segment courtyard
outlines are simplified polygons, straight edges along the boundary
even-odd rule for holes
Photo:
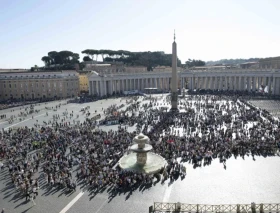
[[[243,157],[237,156],[236,158],[232,157],[226,160],[226,168],[221,164],[217,158],[212,160],[211,165],[198,167],[194,167],[190,161],[183,162],[187,169],[187,175],[183,178],[179,178],[175,181],[166,180],[164,183],[153,183],[151,187],[140,187],[135,190],[123,190],[113,194],[111,192],[111,186],[105,187],[95,191],[89,190],[87,185],[82,183],[77,185],[76,191],[69,193],[55,188],[43,187],[47,184],[43,183],[40,188],[39,195],[35,198],[36,206],[32,206],[31,201],[25,201],[25,196],[21,197],[16,195],[14,186],[11,183],[11,179],[8,169],[1,171],[0,182],[1,191],[0,196],[0,206],[8,212],[97,212],[148,212],[148,208],[155,202],[178,202],[194,204],[238,204],[255,202],[256,203],[279,203],[280,191],[279,182],[280,184],[280,159],[278,155],[272,156],[256,156],[246,155]],[[131,106],[129,98],[112,98],[90,103],[78,104],[65,101],[44,103],[35,106],[37,113],[28,114],[21,119],[20,112],[26,112],[25,107],[19,107],[0,111],[0,114],[6,114],[7,118],[13,117],[13,122],[10,123],[6,120],[0,120],[0,129],[16,131],[17,128],[26,126],[30,128],[52,127],[54,116],[58,116],[64,119],[63,123],[70,123],[71,128],[79,123],[83,123],[86,119],[100,114],[102,119],[106,118],[103,111],[114,104],[117,106],[124,105],[121,110]],[[141,103],[139,108],[142,112],[146,110],[153,110],[161,108],[165,108],[169,109],[169,99],[164,95],[153,95],[153,105],[149,97],[139,97],[137,101]],[[164,136],[168,134],[175,134],[179,136],[183,136],[187,134],[193,135],[197,134],[201,136],[202,132],[200,127],[193,130],[188,127],[174,127],[170,129],[165,129],[160,136]],[[153,126],[148,125],[146,129],[142,127],[137,129],[137,123],[132,126],[126,124],[121,126],[131,132],[135,131],[140,132],[145,131],[149,132],[153,130]],[[120,125],[98,125],[96,128],[106,131],[117,131]],[[191,103],[198,117],[204,114],[202,107]],[[181,99],[180,107],[184,108],[184,103],[194,102],[189,99]],[[80,111],[88,106],[89,116]],[[65,112],[73,113],[73,117],[65,116]],[[226,104],[226,100],[220,100],[221,103]],[[246,129],[252,124],[248,123]],[[245,128],[245,126],[242,122],[241,126]],[[133,112],[138,115],[138,111]],[[127,116],[132,116],[129,112]]]

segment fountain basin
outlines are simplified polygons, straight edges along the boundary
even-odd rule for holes
[[[141,164],[137,163],[137,153],[133,152],[135,153],[131,153],[128,155],[124,155],[119,161],[119,166],[124,170],[128,171],[132,171],[138,173],[152,174],[157,173],[167,164],[166,160],[161,156],[157,154],[149,152],[145,153],[147,154],[147,159],[145,164]]]

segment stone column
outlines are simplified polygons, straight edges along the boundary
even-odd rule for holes
[[[256,77],[253,77],[253,88],[252,86],[253,92],[256,92]]]
[[[234,78],[234,83],[233,87],[234,91],[236,91],[238,87],[238,79],[236,75]]]
[[[219,78],[219,90],[222,90],[223,86],[223,77],[221,75]]]
[[[245,76],[242,76],[241,85],[241,91],[244,91],[245,89]]]
[[[93,81],[89,81],[91,84],[91,90],[89,91],[91,91],[90,95],[94,95],[94,82]]]
[[[122,92],[125,91],[125,80],[123,79],[119,80],[121,81],[121,90]]]
[[[192,88],[193,90],[197,88],[196,87],[195,76],[193,76],[192,79]]]
[[[213,80],[213,76],[210,76],[209,83],[209,89],[212,90],[214,89]]]
[[[276,78],[277,77],[273,76],[273,90],[272,94],[275,95],[276,93]]]
[[[262,80],[260,76],[258,76],[258,90],[259,90],[262,84]]]
[[[241,91],[242,89],[242,76],[239,76],[239,84],[238,82],[239,85],[238,90]]]
[[[134,77],[133,82],[133,90],[136,90],[136,79]]]
[[[110,87],[109,91],[110,89],[109,94],[112,95],[113,93],[113,81],[111,79],[109,82],[109,89]]]
[[[213,83],[213,89],[216,90],[217,88],[216,84],[217,86],[217,77],[215,76],[214,75],[213,80],[212,85]]]
[[[250,77],[248,76],[246,76],[246,91],[250,91],[251,89],[250,88],[251,84],[250,81]]]
[[[92,95],[93,91],[91,90],[93,90],[92,85],[92,81],[89,81],[89,95]]]
[[[231,76],[230,79],[230,83],[229,81],[230,85],[230,89],[231,91],[235,91],[235,79],[236,81],[235,76]]]
[[[276,84],[276,95],[280,95],[280,78],[279,77],[275,78],[277,79]]]
[[[100,82],[100,95],[103,96],[104,96],[104,82],[102,79]]]
[[[269,76],[268,79],[268,94],[271,94],[271,76]]]
[[[202,77],[202,89],[206,89],[206,77]]]
[[[222,89],[227,90],[228,90],[228,78],[229,77],[225,76],[224,88]]]
[[[104,95],[108,95],[108,93],[107,86],[108,82],[105,78],[104,83]]]

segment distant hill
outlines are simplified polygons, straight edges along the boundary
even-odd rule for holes
[[[228,65],[239,64],[248,62],[252,62],[259,61],[260,58],[250,58],[248,59],[223,59],[216,61],[207,61],[206,64],[207,66],[218,65]]]

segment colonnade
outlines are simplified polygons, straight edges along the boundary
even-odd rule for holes
[[[243,91],[256,91],[263,87],[269,94],[280,95],[280,73],[274,71],[268,72],[255,72],[253,71],[249,73],[239,72],[209,72],[184,72],[178,73],[178,88],[184,88],[192,90],[199,90],[203,89],[208,90],[220,90]],[[115,93],[121,93],[125,91],[130,91],[135,90],[144,91],[145,88],[156,88],[160,91],[169,91],[171,88],[171,72],[156,73],[152,72],[148,72],[144,74],[131,74],[129,73],[120,75],[116,74],[106,77],[95,75],[89,77],[89,93],[92,95],[102,96]]]

